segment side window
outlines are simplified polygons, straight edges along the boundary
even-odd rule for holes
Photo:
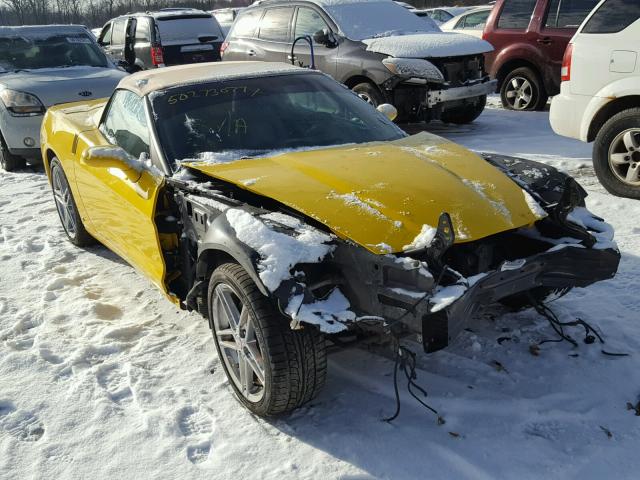
[[[313,9],[304,7],[300,7],[297,14],[294,39],[295,38],[308,35],[312,37],[315,33],[324,29],[330,30],[323,18]]]
[[[137,43],[141,43],[150,42],[151,40],[149,18],[139,17],[136,23],[135,40]]]
[[[529,25],[536,4],[536,0],[505,0],[498,22],[498,28],[507,29],[514,29],[525,30]]]
[[[470,14],[464,17],[464,29],[468,29],[479,30],[483,29],[486,23],[490,11],[483,11]]]
[[[114,21],[112,25],[112,32],[111,45],[124,45],[125,41],[125,31],[127,20],[127,18],[122,18]]]
[[[271,41],[284,42],[288,41],[289,26],[294,8],[286,7],[284,8],[279,8],[267,9],[260,23],[260,29],[258,37],[263,40]]]
[[[599,8],[589,20],[583,29],[582,33],[602,34],[603,33],[616,33],[623,30],[640,19],[640,2],[637,0],[608,0]]]
[[[599,0],[551,0],[545,23],[545,27],[550,28],[577,28],[599,2]]]
[[[102,45],[107,46],[111,44],[112,28],[113,24],[109,23],[104,27],[103,28],[99,42]]]
[[[117,90],[109,104],[109,109],[102,124],[100,129],[109,142],[120,147],[137,160],[143,152],[149,154],[149,131],[146,118],[143,99],[134,93],[127,90]]]
[[[233,25],[228,37],[254,37],[262,11],[260,10],[241,13]]]

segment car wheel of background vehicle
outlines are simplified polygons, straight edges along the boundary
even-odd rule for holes
[[[504,108],[512,110],[528,111],[535,110],[544,110],[548,99],[548,96],[540,79],[537,73],[527,67],[521,67],[514,70],[507,75],[502,83],[500,92],[502,104]]]
[[[513,311],[517,311],[532,307],[529,295],[530,293],[537,302],[543,302],[553,297],[553,299],[559,298],[567,294],[572,288],[559,288],[537,287],[527,292],[521,292],[504,298],[498,301]]]
[[[377,108],[380,104],[384,103],[384,99],[381,93],[377,87],[371,83],[363,82],[355,85],[352,89],[357,95],[368,103]]]
[[[54,157],[51,161],[50,166],[52,190],[57,210],[63,227],[68,237],[73,244],[80,247],[92,244],[96,242],[86,230],[81,219],[74,199],[67,180],[66,176],[58,159]]]
[[[478,118],[483,111],[486,105],[486,95],[480,96],[475,104],[467,105],[463,107],[449,110],[442,113],[441,120],[446,123],[461,124],[467,124],[472,122]]]
[[[640,108],[626,110],[617,114],[607,121],[597,134],[593,149],[593,160],[595,173],[603,186],[612,194],[630,198],[640,199]]]
[[[228,379],[240,402],[253,413],[262,416],[276,415],[293,410],[314,398],[323,387],[326,377],[326,346],[323,334],[314,327],[308,325],[299,330],[292,330],[288,322],[260,291],[245,270],[239,264],[227,263],[216,268],[210,279],[208,293],[208,310],[217,352]]]
[[[0,164],[4,170],[9,172],[26,167],[26,163],[25,159],[14,155],[10,153],[3,137],[0,133]]]

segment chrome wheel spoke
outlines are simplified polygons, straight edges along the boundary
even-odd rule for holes
[[[223,340],[218,340],[219,345],[224,348],[230,350],[239,351],[239,347],[237,343],[235,341]]]
[[[637,137],[638,131],[629,131],[624,134],[623,138],[623,142],[628,152],[634,152],[640,148],[640,146],[638,142]]]
[[[234,335],[234,331],[232,329],[228,328],[226,329],[218,330],[216,331],[216,335],[220,337],[225,336],[232,336]]]
[[[511,82],[511,84],[515,90],[518,90],[520,87],[520,79],[518,78],[513,78]]]
[[[238,358],[238,362],[240,381],[240,387],[243,393],[247,395],[251,393],[251,389],[253,385],[253,371],[250,366],[247,357],[241,352]]]
[[[627,154],[629,153],[615,153],[610,155],[611,162],[615,165],[624,165],[630,163],[631,159],[631,157]]]
[[[506,97],[509,98],[514,98],[518,95],[517,94],[515,90],[508,90],[506,93]]]
[[[635,183],[639,181],[640,179],[640,164],[636,163],[631,165],[630,165],[627,171],[626,177],[626,181],[630,183]]]
[[[248,363],[258,379],[260,383],[264,385],[264,371],[262,367],[262,358],[260,354],[257,345],[257,341],[252,344],[247,343],[246,347],[244,351]]]

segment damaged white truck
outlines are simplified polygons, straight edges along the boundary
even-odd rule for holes
[[[312,0],[306,1],[264,0],[242,11],[230,31],[222,48],[223,61],[261,60],[292,63],[301,66],[313,66],[349,87],[365,100],[375,106],[385,103],[393,104],[399,111],[398,121],[427,121],[439,119],[445,122],[461,124],[470,123],[482,113],[486,102],[486,95],[495,91],[497,83],[490,79],[484,68],[484,54],[494,49],[488,42],[468,35],[442,31],[430,18],[421,18],[391,0]]]

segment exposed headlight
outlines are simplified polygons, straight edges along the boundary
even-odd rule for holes
[[[422,78],[434,83],[444,83],[445,81],[444,77],[439,69],[432,63],[426,60],[420,59],[392,58],[387,58],[382,60],[382,62],[389,71],[396,75],[407,78]]]
[[[45,107],[37,97],[29,93],[17,91],[5,88],[0,90],[0,98],[9,112],[13,116],[31,116],[42,115],[45,111]]]

